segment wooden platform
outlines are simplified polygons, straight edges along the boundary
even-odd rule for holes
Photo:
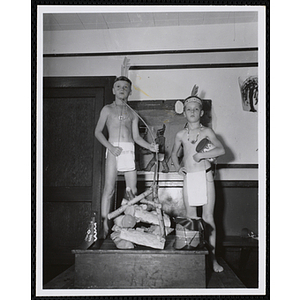
[[[75,277],[74,286],[77,288],[95,288],[118,289],[162,288],[202,288],[206,287],[206,261],[205,257],[208,253],[207,249],[181,250],[176,250],[173,246],[175,239],[175,235],[169,235],[167,239],[164,250],[160,250],[142,246],[137,246],[133,249],[123,250],[117,249],[113,241],[109,239],[105,240],[99,249],[87,250],[75,250],[71,251],[75,254]]]
[[[211,289],[228,288],[232,289],[233,288],[235,289],[246,288],[240,280],[230,268],[223,259],[219,258],[220,264],[224,267],[224,271],[221,273],[215,273],[211,270],[207,270],[207,275],[206,279],[207,281],[206,288]],[[73,265],[45,285],[43,289],[76,289],[74,284],[75,278],[75,265]]]
[[[180,251],[172,249],[172,240],[168,240],[168,244],[165,250],[157,250],[144,247],[132,250],[119,250],[115,248],[111,240],[105,240],[99,249],[85,250],[87,254],[87,264],[79,267],[81,263],[72,266],[45,285],[43,289],[60,289],[97,288],[102,289],[107,288],[161,288],[162,284],[167,285],[172,288],[182,288],[187,287],[181,282],[188,282],[189,286],[191,281],[199,288],[246,288],[222,258],[219,259],[220,264],[224,267],[223,273],[214,273],[207,262],[208,259],[206,250]],[[159,271],[157,259],[152,268],[145,269],[139,262],[141,261],[141,253],[144,253],[144,259],[151,260],[158,255],[163,273]],[[196,262],[199,257],[205,258],[206,262],[204,262],[205,270],[201,269],[191,273],[191,263]],[[128,268],[123,270],[116,267],[116,262],[121,259]],[[108,261],[101,259],[97,262],[100,256],[108,258],[108,255],[103,255],[103,251],[108,251],[111,257]],[[89,271],[91,268],[97,270],[99,274],[93,279],[93,272]],[[127,279],[124,284],[119,281],[120,277],[124,277],[125,272]],[[74,250],[75,255],[82,255],[84,250]],[[104,282],[99,286],[94,284],[100,279]],[[188,261],[188,265],[184,266],[183,261]],[[170,279],[163,279],[162,274]],[[77,276],[85,276],[82,280]],[[102,274],[106,274],[107,278],[103,278]],[[135,286],[127,286],[129,282]],[[131,274],[132,270],[137,274]],[[80,267],[84,268],[81,273]],[[109,279],[113,282],[108,284]],[[117,277],[112,280],[113,275]],[[174,287],[174,282],[178,283]],[[193,264],[192,268],[196,267]]]

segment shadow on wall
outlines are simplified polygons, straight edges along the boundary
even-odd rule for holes
[[[233,153],[229,147],[226,144],[224,140],[220,135],[216,134],[216,135],[218,139],[222,144],[225,150],[225,154],[218,159],[218,162],[225,163],[229,163],[235,160],[235,157]]]

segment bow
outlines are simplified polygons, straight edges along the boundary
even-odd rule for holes
[[[155,143],[155,137],[152,131],[144,119],[130,106],[129,105],[129,104],[124,101],[123,101],[126,106],[142,121],[150,133],[153,143]],[[156,152],[155,155],[154,175],[153,180],[153,187],[156,183],[157,185],[158,175],[158,152]]]
[[[153,181],[150,189],[152,189],[153,193],[153,202],[158,203],[158,156],[158,152],[156,152],[155,155],[155,159],[154,172]],[[141,120],[144,124],[150,133],[150,134],[154,144],[155,142],[155,138],[150,128],[143,118],[131,107],[124,101],[124,104]],[[164,239],[165,237],[165,228],[161,209],[158,207],[156,207],[156,211],[158,215],[158,219],[160,224],[161,231],[161,235]]]

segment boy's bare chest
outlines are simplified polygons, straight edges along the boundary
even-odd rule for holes
[[[107,125],[110,127],[116,127],[123,126],[127,127],[131,126],[133,118],[133,117],[130,111],[123,109],[125,110],[117,109],[111,109],[109,115],[108,114]]]

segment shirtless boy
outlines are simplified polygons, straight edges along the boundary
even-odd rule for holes
[[[204,113],[202,109],[202,100],[196,96],[189,96],[184,103],[184,115],[187,120],[187,124],[186,128],[178,132],[176,135],[171,157],[174,165],[179,174],[184,176],[183,198],[186,209],[186,217],[197,219],[197,206],[203,206],[202,217],[204,221],[210,226],[209,235],[210,253],[212,260],[213,270],[216,272],[223,272],[223,267],[217,263],[215,254],[216,238],[216,232],[213,214],[215,202],[215,195],[214,182],[211,165],[208,159],[217,157],[225,153],[223,146],[216,136],[213,130],[200,124],[200,120]],[[212,150],[202,153],[196,151],[197,144],[204,138],[208,138],[214,146]],[[180,166],[177,154],[181,146],[183,146],[183,167]]]
[[[105,183],[101,203],[101,213],[103,224],[103,238],[107,236],[109,229],[107,216],[112,208],[115,183],[118,171],[124,172],[126,187],[130,187],[134,195],[137,191],[137,175],[135,165],[134,142],[142,147],[154,152],[158,152],[158,145],[148,143],[140,136],[138,126],[138,117],[126,104],[131,93],[131,81],[125,76],[116,77],[112,90],[115,98],[114,102],[103,107],[95,130],[95,136],[106,149]],[[108,139],[103,135],[103,130],[106,125],[109,137]]]

